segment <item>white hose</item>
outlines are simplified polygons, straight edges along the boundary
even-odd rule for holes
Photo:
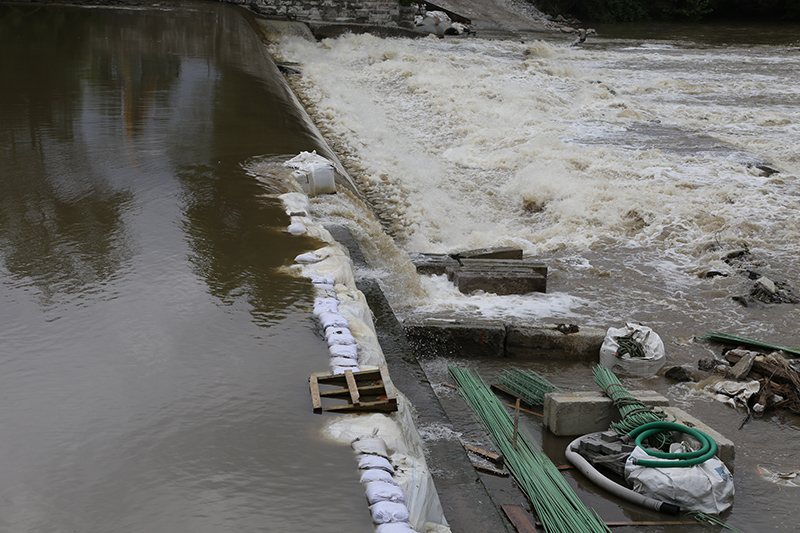
[[[597,486],[629,502],[664,513],[674,515],[678,514],[680,510],[678,506],[651,498],[638,493],[611,480],[600,473],[582,456],[575,451],[573,447],[577,448],[578,444],[582,437],[579,437],[570,443],[567,447],[565,451],[566,458],[582,473]]]

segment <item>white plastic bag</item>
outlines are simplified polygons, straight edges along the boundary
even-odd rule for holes
[[[376,455],[360,455],[358,467],[360,470],[371,469],[380,469],[392,474],[396,472],[387,458]]]
[[[325,332],[326,339],[329,347],[335,345],[351,345],[355,344],[355,339],[349,330],[344,328],[328,328]]]
[[[372,515],[372,519],[375,524],[381,524],[391,522],[408,522],[410,515],[408,508],[404,504],[392,502],[378,502],[370,506],[370,510]]]
[[[388,523],[381,524],[376,527],[376,533],[413,533],[416,531],[408,523],[404,522],[392,522]]]
[[[367,469],[369,470],[364,470],[360,478],[360,483],[369,483],[375,481],[380,481],[397,485],[397,483],[389,472],[381,469]]]
[[[609,328],[600,350],[599,359],[600,365],[616,373],[641,376],[655,375],[658,370],[665,364],[666,360],[664,344],[659,336],[649,327],[633,323],[628,323],[622,328]],[[644,357],[633,357],[628,354],[618,355],[619,343],[617,339],[633,334],[633,339],[642,345],[644,352]]]
[[[733,476],[721,460],[714,457],[700,464],[688,467],[669,467],[665,468],[651,467],[633,464],[633,458],[660,461],[661,459],[648,455],[646,451],[637,446],[626,461],[625,468],[625,478],[635,492],[669,503],[679,506],[682,511],[699,511],[709,514],[719,514],[732,506],[735,492]]]
[[[367,435],[358,437],[351,442],[351,446],[356,453],[361,454],[377,455],[388,459],[389,454],[385,442],[382,438],[375,435]]]
[[[350,345],[334,345],[329,347],[329,352],[332,357],[345,357],[351,359],[358,360],[358,345],[354,344]]]
[[[370,505],[384,501],[388,501],[405,504],[405,498],[402,489],[395,484],[392,484],[380,481],[375,481],[366,484],[365,495]]]

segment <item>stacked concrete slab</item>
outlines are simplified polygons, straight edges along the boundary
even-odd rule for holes
[[[547,268],[543,263],[532,259],[525,259],[521,249],[508,247],[500,247],[464,251],[451,254],[412,254],[412,260],[420,274],[435,275],[446,274],[449,280],[453,282],[460,291],[467,294],[479,290],[500,295],[523,294],[534,292],[546,292]]]

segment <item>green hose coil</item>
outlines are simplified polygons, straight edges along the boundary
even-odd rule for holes
[[[717,451],[717,444],[713,439],[703,432],[683,425],[665,421],[658,421],[645,424],[635,429],[628,434],[628,438],[635,438],[635,444],[643,449],[648,455],[664,459],[672,459],[667,461],[659,460],[633,459],[634,464],[651,467],[687,467],[700,464],[715,456]],[[645,448],[642,444],[645,439],[663,432],[665,430],[676,431],[687,434],[697,439],[702,445],[701,450],[681,453],[674,453],[662,452]]]

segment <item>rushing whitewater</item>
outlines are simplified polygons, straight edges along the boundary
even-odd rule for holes
[[[722,259],[737,248],[750,251],[754,268],[773,279],[800,287],[800,220],[797,209],[800,186],[800,55],[797,46],[712,46],[672,41],[591,40],[582,49],[544,42],[421,39],[414,41],[360,35],[314,43],[292,38],[281,41],[277,54],[303,65],[303,76],[296,83],[320,127],[335,143],[389,235],[402,252],[441,252],[510,244],[546,261],[551,270],[548,294],[512,297],[462,296],[444,279],[424,277],[418,290],[405,278],[409,269],[384,249],[373,258],[397,304],[409,312],[456,312],[489,316],[518,316],[541,320],[579,317],[597,324],[636,319],[684,338],[717,328],[780,338],[791,344],[799,314],[792,304],[757,310],[742,308],[730,297],[747,293],[752,283]],[[330,217],[364,218],[332,199],[316,202],[317,211]]]

